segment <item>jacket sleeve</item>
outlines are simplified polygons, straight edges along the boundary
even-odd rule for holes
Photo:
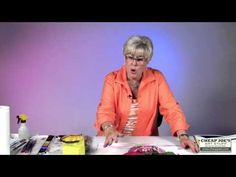
[[[112,122],[114,125],[115,120],[115,116],[114,95],[114,77],[112,73],[106,76],[105,79],[103,87],[102,94],[100,101],[100,102],[97,108],[96,119],[95,125],[94,125],[98,132],[98,136],[99,134],[102,135],[101,124],[108,121]]]
[[[179,103],[176,100],[166,80],[164,76],[160,71],[158,74],[159,99],[160,111],[160,112],[164,117],[167,123],[170,127],[172,135],[176,136],[176,131],[181,130],[187,130],[189,127],[184,114]]]

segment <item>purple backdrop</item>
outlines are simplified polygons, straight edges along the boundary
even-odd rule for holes
[[[24,112],[29,115],[28,125],[32,133],[47,134],[59,134],[82,133],[94,136],[96,132],[93,126],[95,120],[96,110],[101,94],[104,76],[109,72],[120,67],[123,63],[122,48],[125,41],[129,36],[135,34],[148,35],[154,41],[154,56],[149,66],[160,69],[165,75],[176,97],[181,104],[190,125],[190,134],[207,133],[228,134],[235,133],[236,121],[234,117],[234,112],[236,100],[236,59],[236,23],[67,23],[0,23],[0,105],[9,105],[11,109],[11,132],[17,132],[16,115]],[[161,135],[170,135],[169,127],[164,122],[161,128]]]

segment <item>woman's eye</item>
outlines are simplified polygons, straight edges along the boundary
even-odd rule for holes
[[[142,59],[137,59],[138,62],[142,62],[144,60]]]

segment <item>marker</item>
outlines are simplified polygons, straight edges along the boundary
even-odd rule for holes
[[[54,135],[49,135],[48,138],[47,138],[42,146],[39,151],[38,154],[41,155],[45,153],[46,153],[47,149],[48,149],[49,145],[54,137]]]

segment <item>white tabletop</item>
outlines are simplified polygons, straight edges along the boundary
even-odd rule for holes
[[[106,147],[102,147],[105,140],[105,137],[101,136],[94,136],[96,137],[92,137],[89,156],[90,155],[121,155],[127,152],[132,147],[138,145],[154,145],[166,151],[170,151],[180,155],[231,155],[236,154],[236,141],[232,139],[232,152],[230,153],[192,153],[190,149],[185,149],[181,147],[179,143],[178,138],[171,136],[127,136],[120,138],[119,139],[118,143],[114,143],[110,146]],[[49,147],[49,151],[45,154],[48,155],[62,155],[62,144],[59,139],[60,138],[54,138]],[[37,141],[37,142],[33,149],[31,153],[31,155],[36,155],[43,144],[47,137],[46,135],[40,135],[36,137]]]
[[[139,145],[154,145],[166,151],[170,151],[176,153],[174,154],[183,155],[231,155],[236,154],[236,141],[232,139],[232,149],[231,153],[222,153],[214,152],[205,153],[207,152],[201,153],[194,153],[189,149],[185,149],[181,147],[177,137],[169,136],[161,136],[163,137],[157,136],[125,136],[127,137],[119,138],[119,139],[118,143],[114,143],[110,146],[104,148],[103,145],[105,138],[106,137],[93,137],[92,145],[91,146],[91,150],[90,154],[97,155],[107,155],[105,154],[117,155],[126,153],[132,146]]]
[[[103,154],[101,155],[105,154],[120,155],[126,153],[132,147],[138,145],[153,145],[157,146],[166,151],[171,151],[177,154],[192,154],[191,151],[181,148],[179,145],[178,139],[174,137],[168,136],[163,137],[151,136],[127,136],[120,138],[119,139],[118,143],[114,143],[110,146],[104,148],[103,146],[105,139],[106,138],[101,136],[99,137],[93,137],[92,145],[91,146],[91,150],[90,154],[98,155]]]

